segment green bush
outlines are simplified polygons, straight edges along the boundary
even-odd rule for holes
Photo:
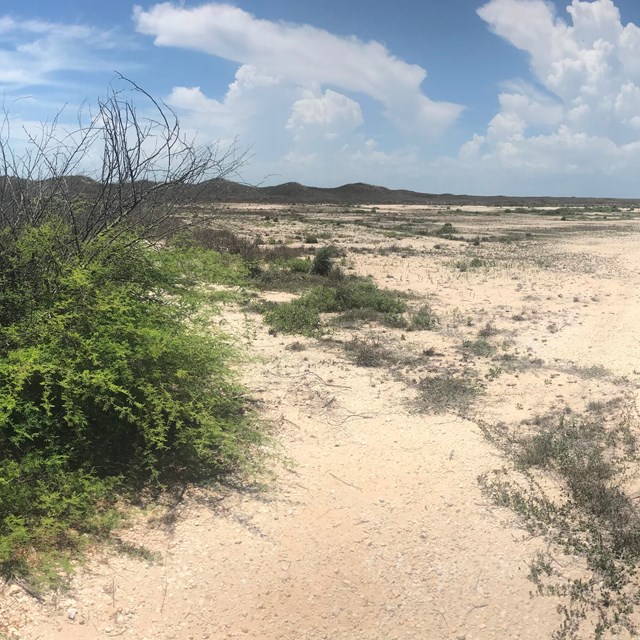
[[[229,370],[230,348],[223,337],[198,332],[191,306],[175,295],[176,254],[166,260],[129,237],[97,239],[70,258],[62,252],[69,237],[63,227],[52,223],[26,230],[14,243],[5,242],[0,255],[0,565],[13,571],[29,548],[72,544],[75,533],[95,529],[96,517],[108,508],[114,488],[156,486],[176,478],[185,481],[214,477],[242,465],[258,435],[245,411],[244,394]],[[189,264],[190,250],[183,255]]]
[[[321,327],[320,313],[346,313],[353,318],[386,321],[400,323],[399,316],[406,308],[404,301],[395,292],[381,290],[373,283],[357,279],[349,280],[340,279],[336,281],[328,280],[326,285],[315,287],[300,297],[290,302],[266,306],[265,311],[265,321],[276,331],[312,336],[317,335]]]
[[[344,282],[339,282],[334,286],[317,287],[307,294],[307,299],[322,312],[340,312],[359,309],[366,309],[382,313],[396,314],[404,311],[406,307],[404,301],[400,299],[397,293],[390,291],[380,290],[374,283],[360,280],[352,280]]]
[[[265,322],[275,331],[290,334],[297,334],[311,337],[316,335],[320,332],[321,324],[320,317],[318,309],[304,299],[298,299],[287,303],[277,304],[269,306],[265,313]]]
[[[437,326],[439,321],[436,315],[428,304],[426,304],[421,307],[412,315],[409,327],[412,330],[432,330]]]

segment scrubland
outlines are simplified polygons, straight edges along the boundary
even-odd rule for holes
[[[333,206],[284,206],[247,204],[197,208],[203,224],[172,236],[147,257],[176,284],[161,293],[153,323],[140,339],[150,340],[168,321],[186,323],[212,338],[204,354],[175,328],[182,349],[172,385],[194,374],[211,377],[224,360],[240,379],[223,377],[224,388],[193,386],[192,416],[175,418],[180,426],[194,419],[210,438],[216,427],[239,436],[240,447],[226,438],[216,461],[186,448],[180,461],[170,464],[139,446],[140,464],[147,474],[168,473],[181,481],[163,483],[163,492],[121,506],[126,518],[104,542],[88,542],[70,574],[35,589],[30,575],[6,584],[0,599],[0,630],[8,638],[73,640],[114,637],[143,638],[423,639],[558,638],[629,637],[638,621],[640,540],[637,391],[640,378],[640,345],[636,332],[640,311],[640,221],[635,210],[454,208],[391,205]],[[220,467],[220,478],[187,473],[193,463]],[[126,305],[129,297],[119,294],[94,305]],[[182,300],[178,320],[162,305]],[[67,284],[74,296],[84,284],[70,275]],[[226,402],[208,404],[201,394],[210,392]],[[218,411],[220,423],[206,423],[202,415]],[[157,283],[136,283],[136,294]],[[228,474],[229,463],[243,470]]]

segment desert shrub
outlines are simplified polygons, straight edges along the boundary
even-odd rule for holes
[[[298,299],[286,303],[267,305],[264,315],[265,321],[274,331],[290,334],[297,334],[307,336],[314,336],[319,333],[321,325],[320,315],[318,309],[304,299]]]
[[[258,435],[245,411],[244,395],[229,369],[230,348],[222,337],[199,332],[185,323],[192,307],[165,293],[176,275],[160,268],[156,253],[122,234],[118,239],[98,237],[70,258],[60,249],[68,238],[66,226],[52,223],[25,230],[14,243],[3,246],[0,274],[0,516],[0,565],[14,572],[31,547],[70,545],[78,532],[91,530],[111,500],[110,489],[159,485],[178,478],[184,481],[213,477],[241,466]]]
[[[393,314],[402,313],[406,306],[403,300],[394,292],[379,289],[374,283],[357,279],[336,282],[333,286],[322,286],[311,289],[305,296],[305,300],[321,312],[328,313],[333,313],[349,311],[368,311],[380,314]]]
[[[399,313],[393,313],[389,312],[391,313],[386,313],[379,317],[379,321],[385,326],[396,329],[406,329],[409,325],[406,319],[403,314]]]
[[[442,226],[431,233],[431,235],[445,237],[447,237],[455,233],[458,233],[458,229],[453,226],[454,225],[446,221]]]
[[[487,357],[495,353],[496,347],[485,338],[483,337],[474,340],[467,340],[463,342],[463,349],[476,356],[481,357]]]
[[[437,413],[449,411],[461,414],[465,414],[477,396],[480,392],[480,388],[474,375],[470,372],[463,377],[448,373],[426,377],[420,381],[419,386],[420,395],[419,404],[420,409]]]
[[[320,313],[345,313],[352,319],[381,320],[400,314],[405,310],[405,303],[396,292],[381,290],[373,283],[357,279],[332,281],[331,279],[324,279],[325,285],[313,287],[299,298],[289,302],[264,306],[265,320],[274,330],[287,333],[298,333],[304,335],[316,335],[320,328]]]
[[[344,344],[345,350],[357,366],[366,367],[380,367],[392,360],[392,354],[386,349],[376,340],[364,340],[356,338]]]
[[[290,271],[294,273],[299,273],[306,274],[310,273],[312,265],[311,261],[309,259],[299,258],[291,258],[285,262],[283,266]]]
[[[615,409],[615,405],[601,403],[597,411],[587,416],[567,415],[547,415],[512,430],[502,425],[483,425],[485,436],[502,450],[511,465],[481,476],[479,480],[483,489],[495,502],[512,510],[525,528],[533,534],[545,536],[549,544],[547,553],[538,555],[531,563],[530,578],[536,585],[538,594],[563,598],[563,603],[557,607],[563,618],[553,638],[579,638],[590,625],[593,638],[616,637],[625,629],[635,636],[634,609],[640,602],[636,581],[637,569],[640,564],[640,515],[635,498],[628,490],[630,470],[637,469],[638,458],[636,430],[624,410],[605,417],[605,410]],[[587,573],[579,578],[564,573],[562,562],[549,562],[555,551],[583,558]],[[540,481],[545,477],[553,482]]]
[[[464,260],[455,261],[454,265],[459,271],[464,272],[471,270],[480,268],[487,265],[486,261],[477,257],[473,257],[470,261]]]
[[[412,314],[409,326],[410,330],[433,330],[438,324],[438,319],[436,315],[427,303],[419,308],[416,312]]]
[[[333,268],[333,261],[337,255],[337,248],[332,245],[327,245],[322,247],[317,251],[312,263],[311,272],[313,275],[328,276]]]
[[[167,288],[177,288],[184,291],[201,282],[240,286],[249,284],[251,273],[251,264],[246,262],[241,256],[228,253],[222,253],[193,245],[189,246],[170,247],[154,252],[153,257],[157,269],[164,279]]]
[[[172,240],[173,244],[183,247],[197,247],[214,251],[220,253],[229,253],[242,256],[246,260],[256,259],[260,253],[260,248],[256,239],[251,239],[241,236],[230,229],[194,226],[176,235]]]
[[[488,321],[478,332],[478,336],[481,338],[486,338],[491,337],[499,333],[494,324]]]

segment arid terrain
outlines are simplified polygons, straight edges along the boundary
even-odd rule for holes
[[[586,415],[614,430],[622,424],[630,440],[638,429],[636,398],[640,376],[640,217],[635,210],[513,210],[476,206],[453,207],[232,204],[214,211],[211,222],[271,246],[302,246],[310,252],[323,245],[335,244],[343,272],[371,278],[380,288],[402,291],[412,312],[429,305],[434,326],[390,326],[362,317],[336,322],[328,315],[322,335],[311,338],[271,331],[251,305],[228,302],[212,318],[212,324],[233,335],[243,356],[240,368],[259,415],[273,434],[265,469],[239,487],[191,488],[169,505],[137,511],[119,537],[130,552],[98,549],[78,568],[66,592],[44,594],[42,602],[17,584],[5,585],[0,596],[0,638],[28,640],[89,640],[116,637],[134,640],[194,640],[236,638],[299,640],[549,639],[562,625],[566,594],[538,595],[530,576],[537,553],[547,553],[558,581],[592,577],[583,556],[527,523],[491,491],[492,471],[504,469],[504,478],[520,477],[499,434],[528,433],[539,415],[558,421]],[[595,613],[589,607],[575,638],[594,638]],[[297,294],[263,287],[251,299],[288,300]],[[563,485],[552,472],[538,482],[560,501]],[[625,459],[625,489],[634,497],[634,456]],[[640,609],[629,617],[640,623]]]

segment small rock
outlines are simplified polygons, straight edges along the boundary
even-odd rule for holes
[[[71,607],[67,610],[67,616],[69,620],[75,620],[79,611],[75,608]]]

